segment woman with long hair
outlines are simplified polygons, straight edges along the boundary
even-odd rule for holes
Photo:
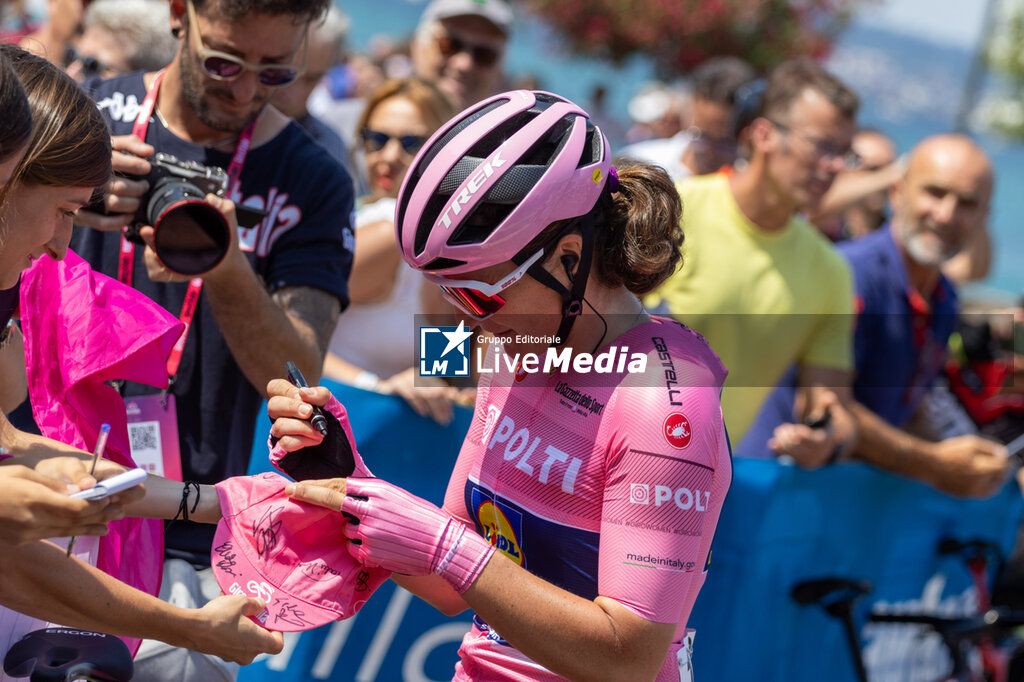
[[[182,483],[150,477],[147,491],[140,486],[96,502],[67,498],[67,492],[97,483],[88,473],[88,454],[58,441],[18,431],[0,416],[0,442],[10,456],[0,471],[18,463],[58,478],[69,506],[60,513],[65,522],[23,533],[0,553],[0,603],[10,610],[0,610],[0,644],[16,641],[18,634],[50,622],[132,638],[149,637],[248,664],[260,652],[278,652],[282,645],[281,638],[262,629],[247,618],[264,608],[258,600],[232,595],[215,599],[199,610],[175,607],[118,580],[49,542],[32,542],[42,537],[82,534],[105,535],[106,522],[129,515],[171,519],[181,500]],[[0,60],[6,60],[22,83],[31,115],[31,131],[26,150],[0,194],[0,286],[17,286],[20,273],[44,255],[60,261],[67,253],[75,211],[88,203],[111,175],[111,146],[109,130],[91,98],[68,76],[47,61],[11,45],[0,45]],[[213,487],[205,487],[206,499],[192,507],[194,520],[216,523],[221,513]],[[101,458],[95,471],[97,480],[124,469]],[[128,554],[119,558],[125,562],[141,560]],[[0,496],[0,510],[8,503]]]

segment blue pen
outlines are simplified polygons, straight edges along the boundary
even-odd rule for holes
[[[92,462],[89,473],[90,477],[94,474],[97,462],[104,452],[110,429],[110,425],[104,422],[101,427],[94,450]],[[70,558],[76,540],[76,536],[71,536],[68,544],[67,555]]]

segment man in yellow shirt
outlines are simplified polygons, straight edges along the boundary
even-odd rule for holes
[[[683,200],[684,267],[644,302],[664,309],[705,336],[730,371],[721,402],[732,442],[741,443],[768,394],[789,367],[796,366],[801,394],[797,402],[804,424],[787,424],[777,428],[768,444],[776,453],[790,454],[802,467],[815,468],[849,455],[901,475],[926,481],[938,489],[957,495],[985,495],[1001,482],[1006,468],[997,461],[1006,449],[973,437],[950,439],[935,448],[887,424],[852,398],[852,338],[854,318],[851,274],[846,263],[818,231],[797,214],[814,210],[840,170],[855,163],[850,152],[857,96],[811,60],[794,60],[776,67],[763,94],[758,116],[747,129],[750,163],[736,171],[686,179],[677,184]],[[938,180],[929,180],[927,187],[939,187]]]
[[[858,103],[856,95],[810,59],[786,62],[774,70],[763,94],[759,114],[748,129],[750,162],[740,170],[682,180],[678,186],[684,205],[684,263],[682,269],[647,300],[648,304],[664,308],[706,337],[731,372],[721,402],[732,442],[740,443],[768,393],[788,368],[798,364],[800,385],[808,388],[806,414],[819,418],[830,404],[848,398],[852,363],[852,284],[848,267],[821,234],[797,214],[815,208],[837,174],[847,165]],[[852,442],[855,429],[847,412],[835,409],[831,428],[816,435],[819,447],[800,461],[809,466],[824,464],[839,445]]]

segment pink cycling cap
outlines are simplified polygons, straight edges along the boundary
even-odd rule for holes
[[[217,527],[211,559],[213,574],[224,593],[262,598],[268,607],[253,619],[269,630],[282,631],[305,630],[354,615],[391,573],[385,570],[361,566],[346,550],[345,517],[336,511],[291,500],[284,491],[290,481],[275,472],[255,476],[230,478],[216,485],[223,516]]]

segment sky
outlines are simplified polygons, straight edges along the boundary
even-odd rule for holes
[[[859,12],[857,22],[867,26],[881,27],[952,46],[973,48],[981,32],[987,0],[867,0],[867,5]]]

